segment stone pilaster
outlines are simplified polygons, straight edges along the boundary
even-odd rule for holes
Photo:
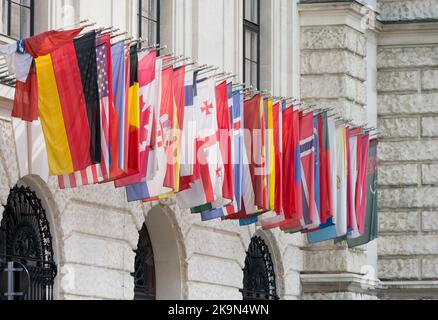
[[[367,57],[369,44],[367,34],[369,27],[373,28],[373,22],[374,12],[355,1],[335,1],[331,2],[303,1],[299,6],[301,25],[301,100],[309,104],[313,104],[324,107],[333,107],[347,119],[351,119],[358,124],[363,124],[367,122],[367,98],[369,89],[366,82],[368,69],[376,66],[368,66]],[[304,266],[305,274],[302,274],[303,299],[371,299],[376,297],[375,289],[379,282],[375,280],[377,271],[368,264],[366,247],[353,249],[348,249],[346,244],[334,245],[331,241],[315,245],[304,247]]]
[[[380,1],[380,7],[384,21],[382,32],[379,36],[378,63],[378,103],[379,127],[382,137],[379,151],[380,169],[380,200],[379,205],[380,219],[379,264],[379,277],[384,283],[384,288],[381,292],[382,297],[390,299],[406,299],[437,298],[438,263],[438,216],[437,211],[438,187],[438,71],[438,23],[431,20],[438,18],[437,1]]]

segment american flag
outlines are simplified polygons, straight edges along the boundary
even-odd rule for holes
[[[96,53],[98,76],[98,83],[100,100],[101,110],[101,135],[102,157],[101,169],[103,176],[104,180],[109,179],[109,169],[110,165],[109,158],[109,112],[109,85],[108,74],[109,70],[108,57],[108,43],[104,42],[99,47],[98,45]]]

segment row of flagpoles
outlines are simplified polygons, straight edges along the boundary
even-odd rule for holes
[[[301,232],[307,234],[310,243],[345,237],[350,240],[367,238],[361,244],[375,238],[376,194],[367,192],[375,186],[376,171],[368,169],[375,161],[377,129],[352,124],[350,120],[345,120],[333,109],[307,105],[294,98],[271,96],[269,92],[257,90],[245,84],[231,82],[237,75],[220,71],[217,67],[199,64],[188,57],[171,53],[158,55],[168,48],[157,44],[142,49],[143,40],[130,37],[115,41],[126,34],[112,28],[101,28],[83,33],[84,29],[95,25],[82,20],[78,25],[87,24],[76,29],[51,31],[17,42],[17,53],[11,47],[0,49],[15,56],[10,61],[30,60],[28,75],[17,77],[13,116],[28,121],[41,119],[51,175],[58,176],[60,188],[72,188],[84,185],[113,182],[117,188],[125,187],[128,201],[152,201],[175,196],[179,206],[200,214],[203,220],[239,220],[241,225],[259,223],[264,229],[279,228],[286,232]]]

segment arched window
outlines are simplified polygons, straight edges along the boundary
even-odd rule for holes
[[[146,225],[145,224],[140,232],[140,235],[138,245],[136,252],[135,263],[135,270],[133,275],[134,279],[134,300],[156,300],[156,280],[154,256],[152,245]]]
[[[147,40],[146,45],[152,45],[160,43],[160,0],[139,0],[139,14],[138,12],[139,20],[139,35],[143,40]]]
[[[11,37],[17,39],[22,39],[33,35],[34,29],[34,0],[3,0],[3,29],[6,34]]]
[[[244,300],[278,300],[274,267],[269,250],[263,239],[260,237],[254,237],[251,241],[245,262],[243,286],[243,290],[241,290]]]
[[[243,21],[244,39],[243,43],[244,57],[243,65],[244,69],[244,83],[250,84],[254,87],[260,89],[260,0],[244,0],[244,19]]]
[[[49,223],[40,199],[28,188],[16,187],[11,190],[0,226],[0,270],[16,268],[23,269],[22,273],[3,273],[0,283],[1,293],[0,300],[9,298],[15,300],[53,300],[53,290],[54,282],[57,272],[57,268],[55,264]],[[5,284],[13,278],[11,287]],[[24,293],[20,296],[11,296],[15,293]]]

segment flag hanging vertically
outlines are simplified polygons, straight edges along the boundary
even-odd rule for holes
[[[195,106],[197,129],[196,160],[197,164],[195,166],[194,175],[181,178],[180,191],[177,195],[177,199],[178,205],[182,208],[191,208],[214,202],[222,195],[217,195],[214,188],[218,175],[218,160],[220,150],[218,141],[217,112],[215,94],[215,85],[212,79],[208,79],[196,83]]]
[[[55,176],[67,174],[84,169],[91,165],[90,150],[90,130],[87,117],[84,97],[78,64],[76,59],[74,46],[72,42],[56,50],[52,54],[36,58],[37,75],[39,80],[39,96],[38,103],[41,120],[46,143],[50,174]]]
[[[38,87],[37,74],[36,69],[35,62],[32,62],[26,82],[16,81],[14,103],[12,112],[11,117],[18,118],[30,122],[38,120]]]
[[[130,107],[133,111],[129,116],[130,124],[129,154],[139,154],[139,173],[115,181],[116,187],[122,187],[141,183],[146,178],[149,159],[152,152],[151,140],[153,123],[154,111],[157,101],[156,97],[161,94],[158,91],[156,73],[156,50],[146,53],[136,58],[132,56],[136,55],[136,51],[131,50],[131,81]],[[139,96],[138,101],[135,97],[136,90]],[[138,130],[135,125],[138,116]],[[134,166],[135,159],[132,158],[132,166]],[[137,147],[134,146],[135,141],[138,141]],[[138,108],[134,108],[136,103]],[[135,65],[138,67],[136,72]]]
[[[113,180],[120,178],[125,174],[124,169],[124,152],[125,138],[124,134],[125,130],[125,93],[125,49],[124,42],[119,42],[111,46],[112,85],[113,101],[113,106],[110,106],[110,121],[109,125],[110,135],[110,179]]]
[[[366,211],[367,193],[367,173],[368,161],[369,153],[368,155],[369,147],[369,132],[359,136],[358,139],[358,179],[356,187],[356,198],[355,202],[356,210],[357,221],[359,233],[362,235],[364,234],[365,220]]]
[[[180,170],[180,177],[185,177],[193,175],[193,171],[195,160],[196,127],[195,115],[194,98],[194,80],[195,76],[193,71],[186,73],[185,78],[185,91],[184,98],[185,96],[184,107],[185,108],[184,115],[183,127],[182,136],[181,161]]]
[[[302,174],[303,218],[302,226],[308,226],[313,225],[315,220],[315,167],[315,150],[314,137],[313,114],[302,115],[300,126],[300,146],[301,166]]]
[[[350,176],[348,188],[348,207],[349,209],[348,214],[348,218],[350,223],[348,233],[348,239],[356,238],[360,236],[357,222],[356,205],[355,198],[356,200],[356,186],[358,179],[358,135],[360,135],[362,130],[360,129],[352,130],[354,129],[349,129],[350,133],[349,140],[349,153],[350,157],[349,166],[349,172]]]
[[[341,237],[346,235],[348,231],[347,214],[347,191],[348,177],[347,154],[347,130],[344,126],[340,126],[336,128],[336,163],[337,167],[336,184],[336,207],[334,221],[337,231],[337,236]]]
[[[369,142],[369,155],[367,164],[367,186],[366,215],[363,235],[355,239],[351,239],[347,240],[349,248],[352,248],[366,244],[376,239],[378,235],[378,215],[377,217],[378,211],[377,209],[378,197],[377,187],[378,183],[377,158],[377,152],[378,140],[374,139]]]
[[[96,35],[95,31],[91,31],[79,38],[74,40],[75,51],[81,75],[82,84],[87,110],[87,115],[90,128],[91,139],[90,150],[91,159],[94,164],[97,164],[101,162],[101,148],[100,109],[98,85],[96,54]]]
[[[297,232],[301,230],[303,217],[303,205],[304,201],[303,192],[303,173],[301,157],[301,148],[300,137],[301,133],[300,112],[295,110],[293,106],[283,110],[283,148],[284,152],[283,163],[283,208],[286,220],[280,228],[285,231],[288,230],[293,232]],[[294,150],[294,152],[286,152],[286,150]]]

